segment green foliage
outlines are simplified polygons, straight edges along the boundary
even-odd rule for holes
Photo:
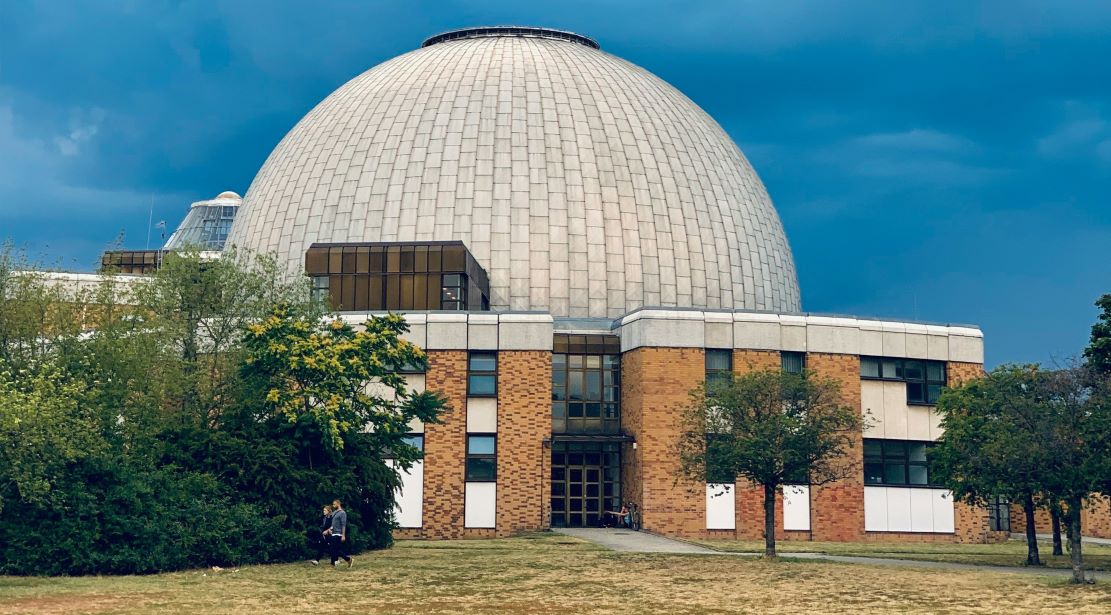
[[[399,444],[412,420],[434,421],[442,401],[430,393],[412,394],[405,391],[405,380],[398,372],[407,365],[423,367],[426,363],[425,355],[414,345],[399,337],[408,329],[404,319],[396,315],[370,319],[359,332],[339,318],[322,327],[304,318],[291,315],[286,307],[279,306],[264,320],[249,326],[245,345],[247,352],[242,372],[261,388],[268,416],[282,416],[291,423],[308,423],[319,429],[330,448],[341,449],[346,436],[357,430],[369,431],[385,445]]]
[[[159,273],[136,284],[108,275],[97,288],[70,293],[0,250],[0,574],[145,573],[195,567],[295,560],[307,555],[306,532],[317,525],[319,507],[337,497],[345,501],[351,526],[348,537],[353,550],[389,546],[394,495],[400,481],[398,473],[421,455],[402,440],[410,418],[434,422],[442,400],[434,394],[411,394],[395,371],[402,364],[423,365],[424,353],[398,337],[406,328],[401,318],[370,319],[360,332],[341,324],[320,325],[320,307],[309,302],[305,284],[286,282],[268,259],[226,258],[214,262],[194,253],[168,254]],[[276,404],[267,397],[270,390],[301,392],[296,404]]]
[[[1111,378],[1111,294],[1105,294],[1094,303],[1100,310],[1100,314],[1096,323],[1092,326],[1089,346],[1083,351],[1083,355],[1089,368],[1098,375]]]
[[[930,453],[931,467],[935,477],[941,480],[957,499],[982,506],[998,495],[1020,503],[1026,497],[1039,497],[1043,487],[1041,473],[1053,454],[1042,445],[1048,433],[1049,412],[1038,393],[1040,373],[1036,365],[1001,365],[982,378],[970,380],[943,391],[937,405],[944,433]]]
[[[750,372],[708,389],[704,386],[692,392],[691,403],[684,413],[684,427],[679,450],[683,476],[693,481],[706,482],[708,476],[732,477],[739,476],[761,485],[780,485],[805,476],[811,484],[824,484],[844,477],[853,470],[842,457],[854,444],[854,432],[859,432],[862,421],[857,412],[841,402],[839,385],[835,380],[819,377],[810,372],[796,374],[773,370]]]
[[[804,481],[818,486],[852,475],[858,467],[846,457],[847,451],[852,448],[862,426],[862,419],[856,410],[843,404],[837,380],[819,377],[808,371],[798,374],[774,370],[749,372],[708,388],[705,384],[691,393],[691,403],[683,413],[683,427],[678,445],[680,476],[698,484],[709,482],[733,482],[733,477],[740,477],[763,486],[765,495],[765,535],[767,555],[774,556],[774,512],[775,494],[780,485]]]

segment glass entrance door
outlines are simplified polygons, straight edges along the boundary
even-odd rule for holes
[[[613,442],[554,442],[552,450],[551,489],[552,527],[594,527],[600,525],[605,510],[620,510],[620,444]]]

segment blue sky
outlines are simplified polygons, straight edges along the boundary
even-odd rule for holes
[[[797,262],[805,310],[979,324],[987,337],[987,361],[1054,361],[1080,352],[1096,314],[1092,302],[1111,285],[1111,2],[792,2],[451,2],[159,2],[40,2],[0,1],[0,240],[7,238],[53,264],[87,271],[121,232],[127,247],[144,248],[151,201],[155,218],[176,225],[190,202],[229,189],[244,192],[270,150],[304,113],[342,83],[376,64],[414,48],[430,33],[480,23],[543,25],[582,32],[599,40],[605,50],[645,67],[679,88],[718,120],[753,162],[783,218]]]

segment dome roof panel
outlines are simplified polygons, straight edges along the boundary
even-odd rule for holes
[[[304,117],[275,148],[249,188],[228,242],[260,252],[275,252],[295,271],[302,270],[305,251],[313,242],[463,240],[490,275],[492,309],[545,310],[557,316],[617,316],[643,305],[800,311],[794,261],[779,218],[757,174],[720,126],[680,92],[647,71],[579,41],[553,36],[494,35],[482,28],[481,36],[433,36],[434,43],[376,66],[342,86]]]

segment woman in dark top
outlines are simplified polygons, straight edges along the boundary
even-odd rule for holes
[[[320,559],[329,549],[327,538],[323,532],[331,528],[332,520],[332,507],[325,505],[322,510],[322,517],[318,528],[313,533],[313,544],[315,551],[315,556],[311,561],[311,565],[318,565]]]

